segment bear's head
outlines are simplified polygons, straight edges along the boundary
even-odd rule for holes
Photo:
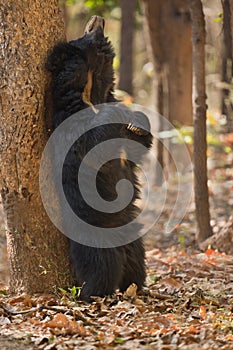
[[[113,96],[114,80],[113,62],[114,54],[112,46],[107,37],[104,36],[104,18],[97,16],[93,16],[86,26],[83,37],[73,40],[68,43],[58,43],[53,49],[48,58],[46,67],[51,72],[54,83],[54,87],[59,86],[63,88],[64,92],[73,90],[81,93],[83,102],[89,105],[93,105],[108,102],[112,102],[115,100]],[[58,94],[61,95],[61,90]]]

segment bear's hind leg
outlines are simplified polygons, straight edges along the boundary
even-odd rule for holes
[[[87,301],[91,301],[91,296],[104,296],[113,294],[118,286],[123,267],[124,261],[123,262],[124,257],[120,250],[113,248],[94,248],[85,246],[71,240],[71,251],[72,263],[77,280],[79,284],[83,285],[81,293],[81,298]]]
[[[124,246],[126,259],[121,279],[119,285],[120,291],[123,292],[133,283],[137,284],[138,290],[141,290],[144,284],[146,278],[145,261],[145,252],[143,244],[142,238],[140,238],[135,241],[131,243]]]

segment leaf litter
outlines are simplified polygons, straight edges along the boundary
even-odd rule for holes
[[[0,300],[0,331],[1,337],[24,342],[24,348],[39,349],[123,349],[159,349],[163,350],[174,349],[233,349],[233,257],[209,249],[205,252],[196,251],[189,247],[185,250],[181,245],[173,245],[164,249],[154,249],[147,252],[147,266],[148,270],[147,287],[141,292],[137,294],[135,285],[131,285],[124,294],[118,293],[111,297],[100,298],[96,297],[91,305],[80,301],[72,301],[66,296],[60,298],[53,295],[22,295],[14,296],[2,294]]]

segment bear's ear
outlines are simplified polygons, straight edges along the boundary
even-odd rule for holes
[[[61,42],[56,44],[52,50],[48,53],[48,57],[45,66],[47,70],[53,73],[54,72],[59,72],[63,68],[66,61],[73,58],[74,55],[77,54],[77,49],[69,44],[70,43]]]

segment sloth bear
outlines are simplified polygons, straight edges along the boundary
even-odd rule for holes
[[[98,105],[117,101],[114,97],[114,77],[113,64],[114,52],[110,42],[104,35],[104,19],[98,16],[93,16],[86,26],[84,36],[68,43],[58,43],[50,52],[47,62],[47,70],[51,72],[52,77],[51,84],[51,91],[53,103],[53,115],[52,120],[54,129],[73,114],[91,106],[95,118],[101,118],[101,112],[98,116]],[[127,151],[122,150],[121,155],[118,159],[112,159],[101,166],[96,177],[96,187],[99,194],[105,201],[114,201],[117,196],[116,186],[119,180],[126,179],[133,184],[133,196],[125,208],[113,213],[99,211],[89,205],[84,199],[80,191],[77,174],[85,154],[95,146],[104,141],[117,138],[133,140],[144,146],[145,151],[151,147],[152,139],[150,131],[141,125],[149,125],[147,118],[142,112],[128,112],[133,120],[129,123],[115,123],[94,127],[79,138],[71,147],[64,162],[62,173],[62,182],[65,195],[70,206],[77,216],[92,226],[104,228],[116,228],[129,223],[137,217],[139,211],[135,204],[135,200],[139,197],[139,185],[136,173],[137,164],[127,159]],[[143,286],[146,277],[145,268],[145,253],[142,239],[139,232],[142,225],[136,223],[133,227],[135,232],[135,239],[124,245],[120,246],[107,248],[84,245],[70,239],[70,250],[71,262],[77,284],[82,285],[81,298],[91,302],[91,296],[100,296],[111,295],[118,288],[122,291],[126,290],[131,283],[135,283],[140,291]],[[88,188],[88,177],[92,175],[92,165],[88,164],[87,185]],[[117,112],[121,108],[116,105],[113,110]],[[122,234],[120,227],[118,234]]]

